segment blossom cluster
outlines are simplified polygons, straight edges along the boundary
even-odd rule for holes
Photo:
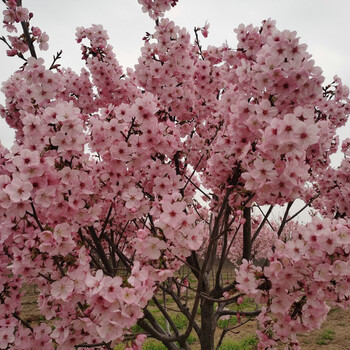
[[[300,225],[297,221],[289,221],[285,224],[280,236],[279,238],[277,234],[279,228],[282,221],[282,217],[277,220],[270,220],[268,225],[259,227],[263,221],[263,216],[261,215],[255,214],[252,220],[251,229],[251,240],[252,244],[250,258],[254,262],[260,264],[265,261],[277,238],[285,242],[291,240],[292,234],[299,229]],[[242,215],[236,215],[235,226],[232,227],[232,234],[227,237],[233,241],[232,247],[227,257],[231,262],[237,265],[242,259],[243,245],[244,247],[243,236],[243,227],[245,219],[240,216]],[[219,242],[220,248],[223,243],[221,239]]]
[[[148,12],[149,16],[156,21],[159,17],[163,17],[165,12],[169,10],[170,8],[175,6],[177,4],[178,0],[138,0],[139,4],[143,5],[142,6],[142,11],[144,12]]]
[[[325,199],[317,198],[314,205],[325,217],[348,217],[350,213],[349,201],[350,197],[350,179],[349,175],[350,167],[349,148],[350,150],[350,139],[345,139],[342,144],[342,150],[344,157],[342,160],[340,165],[336,168],[330,168],[320,175],[319,182],[319,189],[322,194],[326,194]]]
[[[350,227],[348,222],[342,219],[336,220],[314,218],[311,223],[293,232],[293,239],[286,242],[277,239],[274,245],[274,251],[269,254],[269,265],[263,269],[245,261],[237,270],[238,289],[255,299],[257,303],[266,304],[258,318],[261,328],[258,332],[260,342],[259,349],[277,349],[278,342],[290,345],[292,349],[299,349],[297,338],[297,333],[302,333],[319,328],[325,319],[330,308],[328,304],[344,307],[349,306],[349,293],[348,285],[350,278],[349,262],[348,258],[350,250]]]
[[[29,33],[29,21],[33,18],[33,14],[29,12],[27,8],[20,6],[16,0],[7,0],[3,2],[5,2],[7,9],[3,11],[4,21],[3,19],[4,26],[9,33],[17,32],[16,24],[21,22],[26,27]],[[8,35],[9,43],[7,43],[10,48],[7,52],[7,56],[18,56],[23,57],[23,54],[27,52],[29,48],[28,38],[24,34],[17,36]],[[32,26],[30,29],[30,35],[33,41],[37,42],[39,46],[39,49],[45,51],[49,49],[48,43],[49,37],[46,32],[42,32],[41,28]],[[4,37],[2,40],[5,41]]]
[[[22,69],[14,73],[1,89],[7,101],[0,108],[0,114],[16,132],[16,142],[10,150],[0,147],[0,348],[56,348],[61,350],[98,344],[111,347],[124,341],[128,348],[140,349],[145,336],[132,334],[131,327],[144,321],[146,307],[164,281],[172,278],[182,265],[194,255],[216,245],[222,253],[230,240],[229,249],[222,255],[239,262],[243,250],[242,225],[246,224],[241,211],[255,204],[283,204],[299,198],[309,201],[317,196],[328,197],[327,205],[347,192],[348,157],[337,172],[330,169],[330,157],[337,149],[336,130],[345,124],[349,113],[348,91],[338,78],[323,90],[323,76],[293,31],[278,31],[273,20],[264,21],[261,28],[240,25],[236,31],[239,43],[235,50],[227,46],[202,48],[197,35],[199,30],[207,37],[208,23],[201,29],[195,28],[196,40],[192,44],[189,32],[167,19],[159,19],[176,1],[138,1],[156,22],[155,32],[146,37],[136,69],[123,69],[118,62],[105,30],[99,25],[77,29],[76,40],[80,44],[85,68],[78,74],[69,69],[59,68],[55,62],[47,68],[44,61],[31,53]],[[242,291],[267,305],[259,318],[263,326],[260,337],[274,345],[277,340],[295,342],[295,333],[317,327],[327,314],[326,299],[347,306],[348,232],[346,199],[332,212],[339,221],[314,222],[305,228],[293,227],[294,234],[288,242],[277,241],[268,266],[262,270],[245,261],[238,271],[237,280]],[[24,36],[15,39],[24,46],[12,45],[22,57],[37,41],[45,48],[44,34],[36,28],[29,29],[30,14],[13,0],[7,0],[4,15],[7,30],[16,30],[15,23],[24,22],[32,44],[26,45]],[[31,325],[20,318],[24,284],[35,284],[40,292],[38,303],[40,313],[54,324],[54,330],[43,324]],[[254,255],[257,259],[268,253],[260,245],[270,246],[275,237],[274,231],[263,228],[257,237],[252,235]],[[257,217],[251,227],[255,231],[264,219]],[[289,334],[281,328],[290,320]],[[230,225],[219,224],[223,216]],[[343,151],[347,154],[349,148],[344,142]],[[214,232],[219,232],[217,237],[209,237]],[[321,206],[315,199],[315,208]],[[343,189],[339,193],[335,184]]]

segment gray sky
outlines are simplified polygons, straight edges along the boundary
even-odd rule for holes
[[[345,84],[350,85],[350,71],[348,63],[350,56],[349,16],[350,10],[350,0],[329,1],[325,0],[214,0],[179,0],[179,4],[168,13],[168,17],[180,26],[185,26],[192,34],[194,26],[203,26],[206,20],[210,23],[209,37],[202,41],[203,46],[210,45],[220,45],[226,41],[233,48],[236,44],[234,29],[241,23],[259,26],[262,20],[270,17],[276,20],[278,29],[296,30],[302,42],[308,44],[308,50],[313,56],[317,65],[322,68],[328,83],[334,75],[340,76]],[[75,41],[75,29],[79,26],[89,26],[93,24],[102,24],[107,30],[119,62],[125,67],[133,67],[137,61],[142,43],[142,38],[146,31],[152,32],[154,24],[142,10],[137,0],[105,0],[101,1],[83,0],[62,0],[58,1],[40,0],[23,0],[23,5],[35,14],[31,24],[38,26],[50,36],[49,50],[42,55],[47,65],[51,65],[51,56],[61,49],[64,50],[60,65],[79,71],[82,66],[80,47]],[[19,59],[6,57],[4,44],[0,41],[0,82],[6,80],[12,72],[22,64]],[[10,147],[13,139],[13,134],[1,119],[0,124],[0,140],[5,146]],[[349,125],[339,133],[342,139],[350,135]],[[5,30],[1,28],[0,35],[6,35]],[[0,104],[5,98],[0,94]]]

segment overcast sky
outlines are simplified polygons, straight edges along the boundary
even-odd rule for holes
[[[231,47],[237,46],[234,30],[240,23],[260,25],[261,21],[270,17],[276,20],[278,29],[296,30],[302,42],[306,43],[318,66],[322,68],[328,83],[334,75],[340,76],[345,84],[350,85],[350,71],[349,67],[350,53],[349,19],[350,0],[329,1],[325,0],[213,0],[179,0],[179,4],[168,13],[168,17],[180,26],[184,26],[193,34],[193,26],[203,26],[206,21],[210,22],[209,37],[202,42],[203,46],[210,45],[221,45],[226,40]],[[80,47],[75,41],[75,29],[79,26],[89,26],[93,24],[102,24],[108,32],[111,43],[120,62],[124,67],[133,67],[138,58],[143,37],[146,31],[153,32],[154,22],[145,14],[136,0],[62,0],[58,1],[40,0],[23,0],[23,5],[35,14],[31,24],[38,26],[50,36],[49,49],[44,55],[40,54],[45,60],[47,65],[50,65],[52,55],[62,49],[63,55],[61,65],[79,71],[82,66]],[[0,82],[6,80],[12,72],[22,64],[19,59],[6,57],[4,44],[0,41]],[[11,147],[13,135],[1,119],[0,130],[0,139],[5,146]],[[341,130],[341,139],[350,135],[350,125]],[[1,28],[0,36],[6,35],[5,30]],[[0,104],[5,100],[1,93]]]

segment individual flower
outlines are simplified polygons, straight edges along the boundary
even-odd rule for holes
[[[33,188],[32,184],[28,181],[24,181],[17,177],[15,177],[11,182],[11,183],[6,186],[4,190],[9,196],[12,202],[16,203],[27,200],[31,196],[31,192]]]
[[[59,280],[52,283],[51,288],[51,295],[56,299],[61,299],[65,301],[72,295],[74,288],[74,283],[70,278],[65,276]]]

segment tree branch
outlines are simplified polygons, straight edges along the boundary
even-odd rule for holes
[[[291,201],[290,203],[289,201],[283,218],[279,229],[277,233],[278,238],[280,237],[283,231],[285,224],[286,226],[288,215],[289,215],[289,211],[292,206],[294,202],[295,201]]]
[[[257,229],[254,235],[253,234],[252,243],[253,244],[257,237],[260,232],[264,226],[267,221],[270,225],[270,227],[272,227],[268,220],[268,218],[273,209],[273,205],[272,204],[269,208],[267,213],[265,215],[262,211],[260,207],[259,208],[262,213],[263,213],[264,217],[264,218]]]
[[[244,311],[228,310],[221,310],[223,311],[219,312],[219,317],[225,316],[229,316],[240,314],[240,315],[249,316],[258,316],[261,312],[261,310],[248,311]]]
[[[28,322],[22,319],[18,314],[14,312],[13,314],[12,312],[13,317],[20,321],[25,327],[29,329],[33,332],[33,329]]]
[[[248,260],[250,260],[251,256],[252,240],[251,235],[251,207],[245,207],[243,212],[243,216],[245,220],[244,224],[243,225],[243,254],[242,258]]]
[[[318,194],[311,198],[307,204],[305,204],[303,208],[298,211],[286,220],[286,222],[288,222],[292,220],[308,207],[309,207],[312,202],[320,196],[320,193],[318,193]]]
[[[29,22],[26,21],[22,21],[21,24],[24,36],[28,45],[29,51],[30,49],[31,56],[37,59],[37,57],[33,43],[28,29],[29,25]],[[22,6],[22,0],[17,0],[17,6]]]
[[[31,201],[31,207],[33,211],[33,213],[26,212],[31,215],[34,219],[41,231],[44,231],[44,229],[41,223],[40,222],[34,206],[33,201]]]
[[[87,228],[90,233],[90,234],[95,245],[96,250],[98,255],[102,262],[106,270],[110,276],[113,276],[113,269],[109,261],[103,248],[99,238],[98,238],[94,227],[92,226],[90,226]]]
[[[153,296],[152,299],[153,300],[155,304],[161,312],[170,325],[174,332],[177,337],[179,335],[178,330],[175,324],[169,314],[166,310],[159,302],[155,296]]]
[[[102,342],[100,343],[90,344],[84,343],[73,346],[77,349],[80,348],[94,348],[103,346],[107,346],[107,349],[112,349],[109,344],[105,343],[106,342]]]

